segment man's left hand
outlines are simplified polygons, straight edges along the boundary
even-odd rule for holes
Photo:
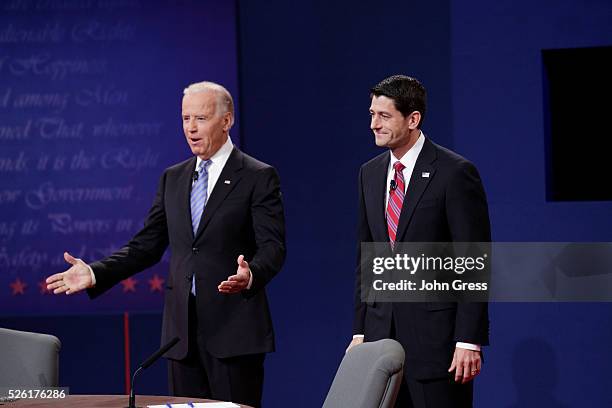
[[[455,371],[455,382],[460,382],[464,384],[475,378],[481,372],[481,357],[480,352],[457,347],[455,350],[452,362],[448,372]]]
[[[236,274],[228,277],[227,279],[219,284],[218,289],[220,293],[228,294],[232,294],[237,293],[247,288],[250,280],[251,274],[249,266],[243,255],[240,255],[237,260],[238,265]]]

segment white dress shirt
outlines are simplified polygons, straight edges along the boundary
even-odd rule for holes
[[[406,191],[408,191],[408,185],[410,181],[416,162],[425,142],[424,134],[421,132],[416,142],[404,156],[399,159],[395,157],[391,151],[389,151],[390,159],[387,173],[387,179],[385,191],[385,209],[387,208],[389,197],[390,188],[389,188],[392,178],[393,180],[395,175],[394,164],[399,160],[405,167],[402,172],[404,178]],[[480,345],[461,342],[457,342],[455,347],[477,351],[480,351]],[[364,337],[363,333],[352,336],[355,338]]]
[[[402,172],[406,187],[410,181],[416,162],[424,144],[425,138],[422,131],[416,142],[404,156],[400,159],[396,158],[391,151],[389,151],[390,159],[387,174],[387,179],[385,191],[385,209],[387,208],[390,189],[389,187],[392,179],[394,179],[395,171],[393,167],[396,162],[400,161],[405,167]]]
[[[213,154],[210,158],[211,163],[208,167],[208,181],[206,203],[211,195],[215,185],[233,149],[233,144],[229,135],[228,136],[226,142],[221,146],[217,152]],[[198,169],[202,161],[201,157],[197,157],[195,169]]]
[[[226,142],[221,146],[217,152],[210,157],[211,164],[208,167],[208,180],[207,195],[205,204],[206,204],[213,191],[213,190],[228,159],[233,149],[233,144],[229,135],[228,136]],[[251,289],[253,277],[249,268],[249,282],[246,289]],[[197,157],[195,169],[198,169],[202,159]]]

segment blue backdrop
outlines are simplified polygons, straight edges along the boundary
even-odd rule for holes
[[[89,302],[87,297],[51,297],[44,290],[43,279],[52,272],[65,269],[64,250],[89,262],[107,255],[124,244],[142,225],[163,169],[192,155],[182,135],[180,104],[183,87],[205,78],[225,84],[231,92],[238,96],[237,54],[235,6],[232,2],[194,1],[177,2],[160,0],[153,2],[129,1],[52,2],[44,1],[8,1],[0,4],[0,95],[0,140],[2,148],[0,155],[0,269],[0,287],[12,289],[0,295],[0,310],[7,314],[129,311],[159,309],[162,301],[162,281],[167,273],[168,257],[149,271],[124,282],[99,301]],[[240,130],[237,124],[234,131],[237,136]]]
[[[542,49],[604,45],[612,44],[612,4],[607,1],[467,1],[459,3],[447,1],[309,2],[258,1],[245,0],[238,3],[238,22],[240,101],[243,149],[278,168],[282,181],[288,228],[288,258],[283,272],[268,286],[277,335],[277,352],[267,357],[264,406],[320,407],[351,335],[353,266],[355,254],[356,178],[359,165],[379,153],[369,129],[368,88],[384,77],[401,71],[419,77],[429,90],[429,113],[423,128],[429,136],[474,161],[482,175],[489,199],[494,240],[501,241],[611,241],[610,202],[546,202]],[[491,347],[487,348],[483,372],[476,382],[476,407],[604,407],[612,404],[607,363],[611,360],[612,307],[608,304],[492,304]],[[62,384],[72,386],[72,392],[123,392],[123,315],[105,315],[95,317],[3,318],[0,325],[58,333],[64,342],[61,371]],[[131,315],[132,365],[158,345],[159,313]],[[95,367],[109,382],[82,375],[83,365],[72,355],[95,329],[105,333],[103,341],[97,337]],[[139,392],[166,393],[164,364],[158,364],[145,373]],[[172,60],[159,59],[158,66],[189,65],[198,54],[179,49]],[[171,75],[153,92],[158,99],[174,95],[183,84],[172,83]],[[177,124],[165,148],[185,149]],[[157,174],[141,186],[149,191],[149,198],[133,206],[145,214]],[[178,117],[179,96],[160,112]],[[65,143],[59,152],[72,155],[79,149]],[[194,21],[201,16],[193,11],[187,20]],[[163,51],[148,50],[149,59]],[[118,140],[116,147],[126,147],[126,140]],[[149,172],[158,173],[167,162]]]

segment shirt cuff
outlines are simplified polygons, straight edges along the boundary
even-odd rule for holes
[[[477,344],[468,343],[462,342],[457,342],[456,345],[457,348],[460,348],[475,351],[479,351],[481,350],[481,346]]]
[[[462,342],[457,342],[455,347],[459,348],[471,350],[476,351],[480,351],[481,349],[480,345]],[[364,334],[355,334],[357,335],[353,335],[353,339],[360,338],[364,338]]]
[[[86,265],[90,272],[92,281],[92,286],[93,288],[96,284],[96,280],[95,275],[92,268],[87,264]]]
[[[246,288],[247,290],[251,288],[252,287],[253,277],[252,273],[249,267],[249,282]]]

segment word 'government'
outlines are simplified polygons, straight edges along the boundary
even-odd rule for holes
[[[50,204],[57,203],[73,203],[96,202],[129,201],[132,197],[134,189],[133,186],[119,187],[94,187],[72,188],[56,188],[52,183],[48,182],[43,184],[36,189],[29,191],[25,198],[26,203],[29,208],[37,210],[45,207]]]

